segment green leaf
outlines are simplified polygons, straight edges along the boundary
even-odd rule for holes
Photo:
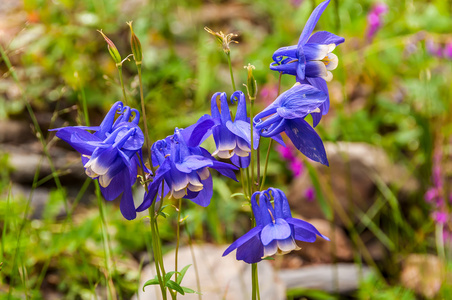
[[[230,196],[231,198],[241,196],[245,197],[245,194],[243,193],[235,193]]]
[[[165,282],[168,282],[174,273],[176,273],[175,271],[171,271],[167,273],[166,272],[165,278]]]
[[[171,280],[169,280],[166,284],[167,287],[172,289],[178,292],[182,295],[185,295],[185,292],[181,286],[175,282]]]
[[[165,212],[160,211],[159,213],[158,211],[158,215],[163,216],[161,217],[167,218],[168,215],[169,217],[169,214]]]
[[[143,286],[143,292],[145,291],[145,287],[151,285],[158,285],[159,283],[158,277],[156,275],[156,277],[147,281]]]
[[[182,289],[183,289],[185,293],[194,293],[201,294],[197,292],[192,289],[186,287],[182,287]]]
[[[261,260],[275,260],[275,258],[273,257],[266,257]]]
[[[180,271],[179,275],[180,273],[180,276],[178,276],[176,282],[177,280],[178,285],[179,284],[182,282],[183,278],[185,275],[188,269],[188,268],[192,265],[190,264],[186,266]]]

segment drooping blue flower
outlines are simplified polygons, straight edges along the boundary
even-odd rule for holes
[[[321,234],[313,225],[305,221],[298,219],[292,217],[289,205],[286,196],[280,189],[270,188],[268,190],[254,193],[251,198],[251,205],[256,222],[256,226],[238,239],[227,248],[223,254],[224,257],[237,248],[236,256],[237,260],[242,260],[248,263],[256,263],[260,261],[264,258],[276,254],[284,254],[300,249],[297,245],[295,241],[315,242],[317,235],[327,240],[330,240]],[[272,206],[272,199],[274,200]]]
[[[311,14],[299,38],[298,44],[293,46],[283,47],[274,52],[272,57],[273,61],[270,65],[270,69],[276,71],[296,76],[297,82],[310,84],[323,91],[328,95],[328,89],[325,81],[330,81],[333,76],[331,72],[338,66],[338,59],[336,55],[332,53],[336,46],[344,42],[345,39],[327,31],[319,31],[311,35],[321,15],[328,5],[331,0],[327,0],[318,5]],[[329,98],[320,108],[320,113],[313,113],[314,123],[314,127],[317,125],[323,115],[327,113],[329,109]]]
[[[137,209],[137,211],[142,211],[150,207],[155,198],[162,192],[162,182],[165,185],[163,194],[176,199],[184,198],[190,200],[199,205],[204,207],[208,206],[213,194],[213,188],[212,179],[209,168],[215,169],[223,175],[236,180],[234,170],[238,169],[235,166],[215,160],[213,156],[206,150],[196,145],[202,139],[199,137],[193,137],[193,127],[185,130],[176,128],[174,135],[167,137],[166,139],[155,142],[152,146],[152,154],[153,164],[159,167],[156,172],[153,182],[148,187],[148,192],[145,194],[143,203]],[[195,146],[188,146],[193,143]],[[209,120],[205,122],[213,122]]]
[[[205,133],[200,143],[212,133],[216,146],[216,150],[211,154],[223,159],[230,159],[233,164],[241,168],[247,168],[250,162],[251,142],[251,131],[250,120],[247,116],[246,100],[244,93],[240,91],[237,91],[232,94],[230,99],[231,103],[237,102],[237,108],[234,120],[230,110],[226,93],[215,93],[211,99],[211,115],[205,115],[198,120],[193,129],[193,132],[200,136]],[[260,137],[259,131],[253,128],[253,148],[257,149]],[[282,144],[284,144],[280,136],[276,136],[275,140]],[[219,109],[217,100],[219,96],[220,107]]]
[[[130,220],[136,217],[135,207],[131,188],[136,181],[137,175],[137,169],[142,161],[142,155],[141,151],[144,141],[144,136],[138,125],[140,115],[137,110],[125,106],[120,102],[116,102],[107,114],[100,126],[77,126],[54,129],[51,131],[56,131],[56,136],[67,142],[82,155],[82,162],[85,168],[85,173],[90,177],[98,180],[102,193],[106,200],[113,200],[122,194],[120,205],[121,212],[126,219]],[[135,116],[131,122],[128,122],[134,112]],[[115,121],[116,114],[118,116]]]
[[[307,115],[317,111],[327,99],[327,95],[320,90],[310,85],[297,83],[290,89],[283,93],[271,104],[261,112],[254,117],[255,128],[260,130],[260,135],[264,137],[271,137],[279,134],[285,132],[296,148],[309,158],[328,166],[328,161],[322,140],[310,125],[304,119]]]
[[[250,121],[247,115],[246,102],[245,95],[240,91],[235,91],[230,98],[231,103],[237,102],[237,109],[234,121],[230,110],[226,93],[222,93],[218,92],[213,95],[211,99],[211,115],[203,115],[195,125],[194,132],[200,131],[208,133],[204,136],[204,140],[212,133],[216,146],[216,150],[211,154],[223,159],[230,159],[237,167],[246,168],[250,162],[249,158],[251,150],[251,130]],[[259,142],[259,135],[257,130],[254,130],[253,141],[253,148],[257,149]],[[218,96],[220,101],[220,109],[218,106],[217,100]],[[211,120],[211,122],[206,122],[206,120]]]

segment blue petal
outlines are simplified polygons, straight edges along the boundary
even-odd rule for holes
[[[198,170],[205,167],[212,166],[213,164],[211,159],[198,155],[191,155],[186,157],[185,157],[182,163],[178,163],[176,164],[176,168],[180,171],[185,173],[189,173],[193,171],[194,170]]]
[[[274,240],[282,240],[287,238],[290,237],[291,233],[291,228],[287,222],[283,219],[277,218],[274,223],[267,224],[262,230],[261,235],[261,240],[263,245],[265,246],[269,244]]]
[[[237,102],[238,102],[237,109],[235,117],[236,122],[238,120],[245,121],[247,120],[247,116],[246,101],[245,96],[242,91],[237,91],[232,94],[231,99],[238,99]]]
[[[214,94],[211,99],[211,114],[212,118],[220,120],[221,118],[220,112],[218,108],[217,102],[217,98],[219,95],[221,99],[221,97],[226,97],[226,93],[222,93],[218,92]]]
[[[288,57],[293,59],[297,59],[298,57],[298,50],[296,45],[292,45],[294,46],[283,47],[276,50],[272,56],[272,58],[275,62],[279,63],[281,61],[282,57]]]
[[[262,111],[254,116],[253,121],[256,127],[258,128],[262,128],[259,124],[263,122],[261,119],[276,113],[277,109],[280,105],[281,98],[281,94],[275,101],[268,106]]]
[[[228,121],[225,126],[235,135],[241,138],[246,141],[249,145],[250,148],[251,134],[250,136],[251,127],[249,121],[235,120],[235,122]],[[253,127],[253,146],[256,150],[259,144],[260,137],[259,132],[256,128],[257,127]]]
[[[273,123],[269,128],[265,128],[260,134],[261,136],[266,137],[271,137],[279,135],[282,132],[286,129],[286,123],[285,119],[281,118],[279,123]]]
[[[260,240],[259,235],[262,229],[262,226],[258,226],[253,228],[234,242],[227,248],[223,254],[224,257],[237,248],[237,252],[236,256],[237,260],[243,260],[248,263],[254,263],[258,262],[262,260],[263,252],[263,246]]]
[[[236,166],[243,169],[248,167],[250,163],[250,156],[244,157],[240,157],[236,155],[235,155],[231,157],[231,162]]]
[[[293,76],[297,75],[297,69],[299,64],[297,59],[296,61],[288,63],[281,64],[271,63],[270,65],[270,69],[274,71],[281,72],[284,74],[295,75]]]
[[[155,198],[158,191],[160,190],[161,184],[165,176],[170,170],[170,164],[169,160],[166,160],[157,170],[153,181],[148,187],[148,191],[149,192],[145,193],[144,199],[140,206],[135,210],[139,212],[143,211],[151,206]]]
[[[274,198],[275,218],[281,218],[285,219],[290,218],[292,217],[289,204],[286,196],[281,190],[273,188],[271,188],[267,189],[271,192]]]
[[[90,168],[96,173],[100,175],[106,174],[107,172],[114,162],[118,160],[118,149],[113,147],[107,148],[97,148],[93,153],[89,162],[85,167]]]
[[[286,147],[286,146],[280,134],[275,135],[271,136],[271,138],[281,145],[285,147]]]
[[[118,101],[111,107],[109,111],[100,125],[100,130],[95,133],[96,136],[102,139],[105,139],[107,133],[111,132],[116,114],[121,110],[122,110],[123,104],[122,102]]]
[[[308,61],[306,64],[306,77],[326,77],[327,75],[327,70],[324,63],[320,61]]]
[[[112,180],[108,186],[104,188],[104,187],[100,186],[101,191],[103,196],[107,201],[111,201],[117,198],[123,192],[125,187],[123,181],[123,175],[121,174],[117,174]],[[123,172],[127,172],[127,170],[123,170]]]
[[[254,215],[256,220],[256,224],[264,226],[272,222],[272,219],[269,213],[269,206],[272,206],[271,205],[268,200],[269,200],[267,195],[263,192],[256,192],[252,195],[251,200],[251,204],[253,212]],[[257,200],[259,200],[259,205],[257,204]]]
[[[305,55],[306,61],[317,60],[322,60],[328,53],[329,47],[326,45],[315,43],[308,43],[303,46],[303,48]]]
[[[285,131],[287,135],[293,143],[296,148],[309,158],[313,160],[321,163],[329,167],[329,165],[325,150],[321,139],[311,126],[305,121],[300,119],[295,119],[291,120],[286,121],[287,126]]]
[[[303,47],[299,46],[297,50],[298,50],[298,63],[296,71],[296,76],[303,79],[304,77],[305,79],[306,67],[306,60]]]
[[[309,38],[308,43],[312,43],[325,44],[329,45],[334,43],[336,46],[344,42],[346,40],[342,37],[340,37],[332,33],[325,31],[320,31],[315,33]]]
[[[132,189],[130,185],[130,180],[129,173],[127,172],[123,172],[123,178],[125,187],[124,190],[120,204],[120,210],[123,216],[128,220],[132,220],[136,218],[136,213],[133,198]]]
[[[321,107],[322,115],[326,115],[328,113],[329,107],[329,102],[330,104],[329,98],[329,94],[328,87],[326,82],[323,78],[315,77],[308,77],[307,80],[309,83],[310,84],[323,92],[327,95],[327,99],[326,100]]]
[[[284,97],[282,97],[280,103],[281,107],[277,108],[277,114],[283,118],[287,119],[304,118],[306,115],[311,113],[325,102],[327,95],[320,90],[310,85],[302,84],[293,87],[287,91],[283,93]]]
[[[299,39],[298,46],[300,46],[304,45],[308,41],[309,37],[312,33],[320,17],[330,2],[330,0],[327,0],[318,5],[311,14],[309,18],[304,27]]]
[[[271,116],[264,120],[263,121],[259,120],[259,122],[255,124],[255,128],[259,130],[262,129],[267,128],[273,124],[276,124],[281,122],[281,116],[277,114],[275,114]],[[280,109],[279,107],[277,110]]]
[[[231,121],[231,116],[228,103],[228,99],[226,93],[222,93],[220,99],[221,110],[220,115],[221,113],[221,120],[222,124],[224,124],[228,121]]]
[[[144,140],[145,140],[144,135],[140,128],[136,125],[132,123],[128,123],[130,127],[135,129],[136,130],[132,136],[128,138],[122,148],[129,150],[136,151],[143,148]]]
[[[78,128],[67,127],[60,129],[56,132],[56,136],[63,140],[73,147],[77,151],[83,155],[91,155],[96,148],[96,147],[89,144],[86,142],[103,142],[98,138],[90,133]]]
[[[215,120],[209,115],[203,115],[196,123],[186,128],[181,132],[189,147],[194,147],[198,146],[206,139],[212,134],[212,127],[216,125]]]
[[[320,233],[313,225],[305,221],[299,219],[293,218],[290,218],[286,219],[286,222],[294,226],[294,229],[295,239],[301,241],[310,242],[314,242],[316,239],[316,235],[317,235],[329,241],[329,239],[325,236]]]
[[[212,168],[216,170],[222,175],[230,178],[238,182],[234,171],[232,170],[237,170],[238,168],[232,165],[226,163],[215,161],[214,160]]]

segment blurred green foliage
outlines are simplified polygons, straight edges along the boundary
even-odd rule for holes
[[[210,110],[210,96],[217,91],[232,92],[226,58],[212,37],[204,32],[203,27],[208,26],[216,31],[239,33],[239,45],[231,44],[231,56],[238,88],[246,81],[245,64],[253,64],[259,91],[277,87],[278,75],[268,69],[272,53],[279,47],[295,44],[302,28],[316,1],[303,1],[299,7],[288,1],[276,4],[269,0],[204,1],[86,0],[24,0],[22,9],[10,12],[20,20],[11,39],[4,42],[4,47],[20,78],[20,86],[13,81],[2,60],[0,68],[4,74],[0,82],[0,119],[24,117],[25,109],[19,98],[23,94],[36,111],[60,111],[79,103],[84,94],[90,109],[91,119],[98,120],[111,104],[123,98],[115,65],[108,53],[105,42],[96,29],[101,29],[116,44],[123,58],[130,54],[128,29],[125,22],[133,19],[135,32],[143,46],[143,82],[151,139],[156,140],[171,134],[175,127],[186,127]],[[366,16],[374,1],[332,1],[319,22],[318,28],[331,31],[346,38],[346,42],[335,50],[340,62],[333,81],[329,84],[332,109],[318,127],[319,134],[327,141],[365,142],[383,148],[393,161],[405,165],[421,183],[421,188],[406,209],[404,217],[397,205],[383,207],[385,202],[394,203],[399,187],[380,185],[382,208],[371,221],[377,224],[386,217],[392,221],[381,224],[383,236],[393,242],[395,249],[383,270],[394,283],[398,273],[393,267],[399,253],[433,250],[434,244],[428,237],[434,230],[433,221],[426,221],[430,212],[423,199],[424,190],[431,184],[432,154],[437,141],[452,135],[451,108],[452,84],[452,59],[433,57],[425,50],[425,40],[431,39],[443,45],[451,41],[452,1],[408,1],[390,2],[383,26],[373,41],[366,41]],[[60,219],[62,198],[68,198],[64,190],[52,190],[41,220],[29,220],[28,200],[10,193],[9,168],[1,167],[0,172],[0,209],[1,249],[0,298],[11,289],[13,298],[21,299],[25,293],[32,299],[44,299],[46,291],[55,290],[69,299],[91,299],[94,293],[103,294],[107,285],[104,241],[98,209],[79,205],[70,221]],[[215,177],[214,199],[206,212],[186,202],[183,212],[187,231],[193,239],[225,243],[248,230],[250,222],[244,213],[250,209],[239,196],[230,198],[241,186]],[[150,250],[146,220],[124,221],[116,207],[109,202],[106,207],[112,256],[117,264],[112,279],[121,296],[126,299],[136,292],[141,254]],[[414,299],[413,292],[371,278],[363,282],[357,296],[362,299]],[[276,153],[270,155],[268,185],[285,186],[291,181]],[[134,106],[139,107],[138,79],[134,62],[124,62],[126,91]],[[171,205],[164,209],[170,216],[162,222],[161,233],[166,249],[173,249],[175,242],[175,209]],[[59,118],[71,125],[80,124],[84,119],[80,109],[74,113],[61,113]],[[289,88],[294,81],[286,75],[282,80],[282,90]],[[7,166],[8,154],[0,153],[0,165]],[[214,147],[211,140],[205,146],[210,150]],[[257,106],[266,106],[258,96]],[[329,295],[310,293],[323,299]]]

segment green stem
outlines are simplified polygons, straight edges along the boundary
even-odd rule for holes
[[[155,226],[156,226],[155,217],[155,204],[156,200],[155,198],[149,210],[150,221],[152,240],[152,244],[154,255],[154,262],[156,270],[157,276],[163,299],[164,300],[168,299],[167,298],[166,289],[165,285],[160,268],[160,251],[159,242],[157,241],[158,237]]]
[[[241,182],[243,191],[246,199],[250,200],[250,195],[248,195],[246,187],[245,179],[244,174],[244,169],[242,168],[240,168]]]
[[[185,226],[186,233],[188,238],[188,242],[190,249],[194,267],[196,280],[197,287],[198,297],[199,300],[202,300],[201,294],[201,292],[202,294],[200,281],[198,268],[197,266],[197,263],[193,247],[193,244],[190,233],[187,226]]]
[[[234,93],[236,90],[236,88],[233,74],[231,61],[230,54],[231,53],[226,53],[226,54],[228,61],[229,68],[231,79],[233,90]]]
[[[181,212],[182,198],[179,198],[178,205],[177,227],[176,237],[177,237],[175,253],[175,272],[176,270],[175,277],[177,283],[178,271],[178,253],[180,241],[180,226]]]
[[[138,75],[139,79],[140,93],[141,106],[142,110],[145,135],[146,146],[148,155],[148,160],[150,167],[152,170],[155,175],[155,170],[152,164],[151,154],[149,137],[149,133],[148,129],[147,122],[145,107],[143,92],[142,78],[141,71],[141,64],[137,64]]]
[[[265,162],[263,175],[260,187],[260,190],[262,190],[265,184],[265,183],[267,172],[269,157],[273,141],[273,139],[270,139],[269,145],[267,151],[266,158]],[[282,73],[281,71],[279,75],[278,86],[278,96],[280,95],[281,83]]]
[[[112,277],[112,271],[110,267],[111,254],[108,239],[109,241],[107,230],[107,226],[105,216],[103,199],[102,198],[99,184],[96,180],[95,185],[95,189],[96,195],[98,202],[101,221],[101,228],[102,232],[103,244],[105,255],[105,267],[108,274],[106,277],[106,282],[109,293],[107,297],[110,299],[113,299],[113,295],[114,293],[110,284]]]
[[[265,184],[267,172],[269,158],[272,145],[273,141],[273,139],[270,139],[269,145],[267,151],[265,162],[263,175],[261,183],[260,188],[259,190],[263,190],[263,188]]]
[[[127,98],[124,84],[123,80],[122,69],[122,65],[120,64],[121,65],[117,65],[118,72],[121,86],[123,94],[124,100],[126,106],[128,105],[128,101]],[[140,87],[141,85],[141,75],[140,77]]]
[[[259,287],[258,278],[258,268],[257,263],[253,263],[251,267],[252,285],[252,300],[256,300],[260,299]],[[252,226],[254,227],[256,224],[255,218],[253,212],[252,214]]]

